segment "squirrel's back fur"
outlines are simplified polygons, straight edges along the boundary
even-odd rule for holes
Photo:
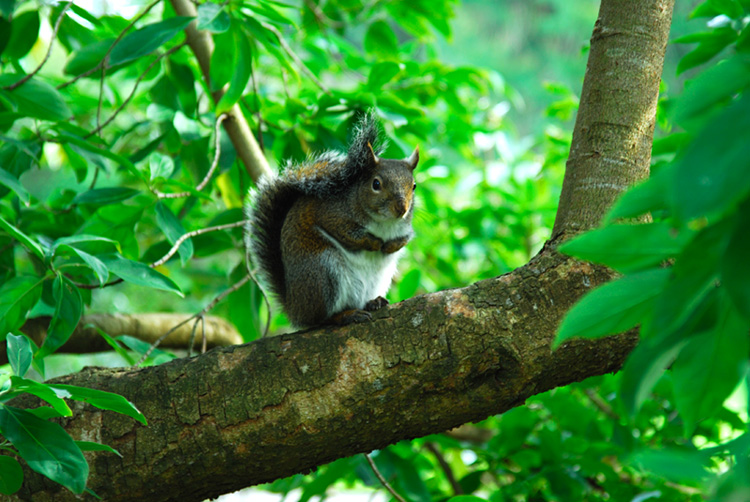
[[[289,164],[280,176],[261,179],[255,191],[251,192],[250,202],[246,207],[248,223],[247,231],[248,243],[256,265],[260,271],[262,277],[273,293],[283,300],[286,295],[285,276],[281,250],[281,232],[284,221],[290,209],[301,196],[309,196],[320,199],[328,199],[338,196],[362,177],[367,176],[366,167],[371,154],[369,149],[371,145],[375,154],[379,155],[385,147],[380,139],[379,125],[374,113],[367,113],[361,119],[355,131],[354,137],[346,155],[339,152],[331,151],[314,156],[297,165]]]

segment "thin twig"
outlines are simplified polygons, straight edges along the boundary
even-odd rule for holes
[[[150,265],[151,269],[160,266],[168,261],[177,251],[182,243],[188,239],[195,236],[210,232],[230,229],[233,228],[241,227],[247,224],[247,220],[242,220],[237,222],[198,229],[181,235],[175,242],[170,250],[160,259]]]
[[[589,398],[596,407],[606,415],[611,418],[619,422],[620,421],[620,417],[609,404],[605,401],[598,395],[594,389],[588,388],[583,391]]]
[[[195,336],[198,324],[198,321],[200,321],[202,328],[203,341],[202,348],[203,348],[202,353],[205,353],[206,338],[205,333],[205,316],[199,316],[193,326],[191,332],[191,336],[188,345],[188,357],[192,357],[192,353],[194,344]]]
[[[364,455],[371,468],[376,476],[384,487],[390,492],[392,496],[400,502],[407,502],[404,498],[394,490],[379,471],[376,466],[369,454],[365,453]]]
[[[460,495],[464,493],[462,488],[456,479],[452,469],[445,459],[437,444],[433,442],[426,442],[425,446],[436,458],[441,468],[445,474],[452,488],[455,495]]]
[[[215,154],[210,168],[204,178],[196,187],[195,191],[201,191],[207,185],[218,165],[221,153],[220,132],[220,124],[229,116],[223,112],[217,119],[214,127],[215,139]],[[155,189],[154,192],[159,198],[178,198],[191,196],[193,192],[188,191],[176,193],[163,193]]]
[[[187,44],[187,42],[183,42],[171,48],[162,54],[158,55],[146,69],[138,77],[129,95],[108,119],[102,123],[97,125],[98,126],[83,137],[85,139],[99,132],[116,118],[116,117],[132,99],[138,87],[147,74],[149,73],[158,62],[180,49]],[[97,118],[97,123],[99,122],[99,118]]]
[[[57,86],[58,90],[68,86],[83,78],[92,74],[98,70],[103,66],[108,65],[109,57],[114,48],[122,39],[129,30],[157,4],[163,0],[155,0],[146,7],[144,11],[134,18],[129,24],[118,36],[114,41],[103,58],[97,65],[83,73],[76,76],[72,79],[64,83]]]
[[[246,275],[239,281],[221,293],[198,313],[182,321],[170,329],[163,335],[156,340],[136,364],[136,367],[142,364],[160,344],[163,340],[180,327],[189,322],[197,319],[204,316],[220,302],[230,294],[236,291],[250,280],[250,276]]]
[[[311,11],[316,19],[322,26],[327,25],[333,28],[342,28],[346,26],[345,23],[338,21],[332,19],[325,15],[325,14],[316,3],[310,0],[305,0],[304,4],[305,3]]]
[[[69,9],[73,2],[69,1],[62,10],[54,26],[49,45],[46,55],[36,68],[18,81],[3,88],[5,91],[11,91],[21,86],[39,72],[48,60],[51,54],[52,47],[59,31],[63,19],[68,9]]]
[[[265,22],[261,22],[262,26],[273,33],[277,38],[281,46],[307,76],[327,95],[331,96],[332,94],[296,54],[288,44],[278,29],[274,26]]]

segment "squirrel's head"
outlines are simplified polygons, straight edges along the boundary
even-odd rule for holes
[[[419,160],[419,151],[417,147],[407,159],[382,159],[378,157],[370,144],[368,143],[369,156],[366,171],[369,175],[364,178],[359,188],[359,198],[363,203],[363,207],[375,221],[410,220],[413,210],[414,192],[416,188],[413,172]]]

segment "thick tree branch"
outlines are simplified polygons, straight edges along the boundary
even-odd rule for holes
[[[124,458],[104,453],[88,453],[91,466],[89,486],[106,500],[199,500],[310,469],[340,457],[379,449],[396,441],[441,432],[469,421],[476,421],[522,404],[531,395],[592,376],[617,370],[637,339],[633,334],[592,341],[573,341],[552,352],[550,348],[559,319],[579,296],[611,277],[609,271],[562,257],[548,247],[529,264],[509,274],[463,288],[421,296],[377,312],[374,321],[336,329],[328,328],[263,339],[250,344],[215,349],[201,356],[143,369],[88,369],[60,380],[122,394],[134,402],[150,421],[147,428],[121,415],[74,403],[74,418],[62,422],[73,437],[94,439],[117,448]],[[28,470],[20,499],[44,490],[55,500],[75,500],[71,493]]]

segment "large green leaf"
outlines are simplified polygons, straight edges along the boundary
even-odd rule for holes
[[[624,332],[634,327],[644,319],[653,308],[653,300],[661,291],[670,275],[670,270],[661,268],[635,273],[598,287],[583,297],[578,303],[574,305],[562,320],[555,343],[556,346],[568,339],[576,337],[595,338]]]
[[[617,200],[608,214],[604,219],[605,223],[609,223],[616,219],[625,218],[634,218],[650,212],[663,210],[669,207],[668,192],[668,184],[670,181],[671,166],[661,169],[647,180],[630,188]]]
[[[748,336],[750,325],[738,314],[730,300],[721,294],[720,299],[718,320],[710,331],[692,337],[680,352],[672,367],[676,406],[683,419],[686,437],[690,435],[700,420],[714,416],[728,397],[746,374],[748,369],[748,353],[750,349],[750,340]]]
[[[234,49],[231,64],[232,71],[229,83],[229,87],[220,100],[216,107],[216,114],[218,115],[227,111],[242,97],[250,77],[252,67],[251,50],[247,35],[238,22],[233,22],[230,31],[233,41]]]
[[[14,374],[20,377],[24,377],[31,365],[33,357],[33,350],[29,339],[22,335],[7,334],[7,357]]]
[[[590,231],[564,243],[559,248],[561,252],[581,259],[606,265],[619,271],[627,272],[641,269],[656,265],[678,254],[689,237],[689,233],[685,230],[679,233],[670,227],[667,223],[659,222],[647,224],[621,225],[611,225]]]
[[[125,36],[111,52],[109,61],[111,65],[116,65],[128,62],[149,54],[170,40],[179,33],[184,30],[187,26],[194,18],[190,17],[172,17],[162,21],[150,24]]]
[[[10,37],[2,55],[13,59],[18,59],[26,55],[32,49],[38,38],[40,26],[40,19],[39,12],[35,10],[30,10],[13,17],[11,28]]]
[[[750,143],[747,139],[747,132],[750,128],[750,95],[746,95],[708,122],[698,135],[699,141],[693,141],[676,163],[676,167],[671,174],[671,198],[674,202],[676,216],[683,220],[689,220],[700,217],[722,215],[732,208],[750,192]]]
[[[678,74],[708,61],[737,39],[737,34],[734,29],[728,27],[724,27],[710,31],[693,34],[673,41],[673,43],[690,43],[699,42],[698,46],[682,58],[678,64],[677,71]]]
[[[78,494],[84,491],[89,469],[88,465],[81,451],[61,426],[39,418],[25,410],[0,404],[0,429],[5,437],[10,441],[32,470],[42,474]]]
[[[33,118],[50,121],[57,122],[69,119],[72,114],[61,94],[52,86],[46,82],[35,77],[33,77],[7,94],[17,107],[17,113]],[[21,79],[24,75],[12,74],[0,75],[0,87],[11,85]]]
[[[116,254],[99,255],[99,257],[111,272],[117,275],[125,281],[140,285],[162,290],[171,291],[183,297],[183,295],[179,287],[176,283],[167,277],[146,265],[142,263],[127,259],[120,255]]]
[[[7,332],[17,330],[25,321],[27,314],[38,301],[42,293],[42,281],[39,277],[23,276],[10,279],[0,287],[0,338]]]
[[[52,388],[64,391],[70,394],[69,398],[85,402],[101,409],[113,411],[120,413],[135,419],[145,425],[147,425],[146,419],[140,411],[131,403],[127,399],[120,395],[100,390],[61,384],[48,384]]]
[[[56,303],[56,307],[44,341],[36,355],[37,359],[52,353],[62,346],[71,336],[81,318],[83,310],[83,304],[80,292],[76,286],[68,279],[61,275],[57,275],[53,285],[53,292]]]
[[[677,111],[675,120],[681,123],[688,119],[702,116],[715,105],[720,102],[732,99],[736,94],[750,83],[750,56],[737,55],[710,68],[696,77],[686,88],[677,101]]]
[[[0,455],[0,494],[9,495],[14,493],[20,489],[23,481],[23,472],[22,468],[16,459],[9,456]]]

